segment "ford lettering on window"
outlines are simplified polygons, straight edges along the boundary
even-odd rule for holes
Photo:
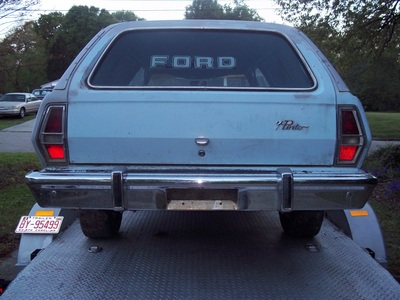
[[[198,56],[194,57],[186,56],[174,56],[171,58],[167,55],[152,55],[150,63],[150,68],[165,68],[170,67],[178,69],[182,68],[185,69],[193,68],[198,69],[215,69],[213,68],[222,69],[233,69],[236,65],[236,61],[234,57],[218,57],[215,59],[212,57],[206,57]]]

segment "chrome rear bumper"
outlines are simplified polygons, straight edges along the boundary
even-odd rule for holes
[[[330,210],[360,208],[364,206],[377,183],[376,178],[360,170],[352,173],[337,171],[316,169],[304,171],[281,168],[274,170],[238,170],[234,171],[224,170],[208,170],[190,169],[170,171],[166,169],[159,170],[143,169],[128,170],[124,168],[111,170],[87,169],[45,169],[41,171],[34,171],[26,175],[26,181],[38,204],[43,207],[126,210],[156,209],[187,210],[212,210],[217,209],[240,210],[273,210],[280,211],[303,210]]]

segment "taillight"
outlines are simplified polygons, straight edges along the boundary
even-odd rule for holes
[[[52,159],[64,159],[65,157],[65,151],[63,145],[62,145],[48,144],[50,145],[45,145],[47,152],[51,160]]]
[[[54,163],[62,163],[66,162],[65,128],[64,127],[65,111],[66,107],[63,105],[54,105],[47,108],[38,138],[38,142],[46,161]]]
[[[352,164],[356,163],[358,157],[362,147],[364,144],[364,138],[362,129],[360,125],[359,115],[356,109],[352,107],[340,107],[339,110],[338,130],[339,136],[339,144],[337,158],[337,162],[341,164]]]
[[[357,152],[358,147],[356,146],[342,146],[342,145],[340,146],[339,161],[353,161]]]
[[[46,114],[47,118],[45,123],[43,132],[48,133],[62,133],[63,131],[63,119],[64,109],[63,105],[62,107],[56,106],[58,107],[49,107]]]
[[[357,117],[356,111],[352,110],[346,110],[342,109],[341,112],[342,133],[344,135],[359,135],[360,133],[356,115]]]

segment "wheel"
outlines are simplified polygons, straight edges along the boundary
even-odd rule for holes
[[[25,109],[26,108],[21,108],[19,113],[19,117],[22,118],[24,118],[26,114]]]
[[[121,224],[122,216],[122,212],[119,212],[107,210],[82,210],[79,212],[79,216],[81,228],[85,236],[95,239],[110,238],[117,236]]]
[[[299,237],[313,237],[319,233],[323,221],[324,215],[324,211],[292,211],[294,212],[283,213],[281,212],[279,213],[281,225],[285,233],[292,236]]]

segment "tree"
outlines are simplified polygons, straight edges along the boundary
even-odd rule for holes
[[[81,6],[73,6],[63,18],[61,23],[57,29],[54,36],[51,41],[49,48],[48,73],[50,80],[57,80],[64,72],[78,53],[97,32],[103,27],[112,22],[112,17],[108,12],[95,7]]]
[[[112,14],[105,10],[101,10],[95,7],[79,6],[73,6],[66,15],[56,12],[40,16],[36,22],[28,22],[12,31],[0,44],[0,93],[12,91],[29,91],[45,82],[58,79],[64,72],[78,53],[97,32],[110,24],[125,21],[140,20],[133,12],[125,11],[118,11]]]
[[[2,30],[5,30],[13,25],[15,19],[19,19],[19,20],[23,19],[25,15],[29,14],[29,8],[38,4],[41,0],[0,0],[0,20],[2,26]]]
[[[100,8],[84,6],[73,6],[64,17],[52,40],[50,47],[50,54],[48,62],[48,71],[49,79],[52,80],[58,79],[64,72],[78,53],[84,46],[104,25],[104,21],[107,17],[111,18],[110,14],[99,10]],[[101,13],[102,17],[101,25],[99,25],[98,18]]]
[[[34,28],[36,33],[45,41],[47,53],[49,53],[49,48],[58,31],[62,24],[64,19],[64,15],[62,13],[58,12],[53,12],[53,13],[42,15],[39,18],[34,24]]]
[[[192,5],[186,7],[185,16],[186,19],[222,19],[224,15],[224,11],[222,5],[218,4],[217,0],[194,0],[192,4]]]
[[[312,24],[317,25],[323,23],[328,24],[333,27],[349,36],[354,35],[358,37],[362,43],[361,46],[365,46],[379,54],[392,42],[394,43],[398,42],[395,37],[399,35],[400,13],[400,0],[379,1],[377,0],[316,0],[312,1],[296,0],[275,0],[276,3],[281,6],[280,13],[281,17],[296,26],[302,28],[310,26]]]
[[[244,2],[243,0],[234,0],[234,8],[227,4],[223,6],[218,4],[217,0],[194,0],[192,5],[186,7],[185,16],[186,19],[215,19],[238,20],[261,21],[263,20],[254,9],[249,8]]]
[[[263,17],[262,19],[258,14],[256,10],[250,8],[245,4],[243,0],[234,0],[234,4],[235,4],[234,8],[228,5],[224,5],[225,15],[226,15],[226,19],[233,20],[238,20],[257,21],[263,21]]]
[[[5,38],[1,44],[2,58],[0,61],[0,81],[3,81],[2,92],[11,91],[24,91],[29,92],[43,82],[46,77],[46,60],[44,43],[42,39],[38,36],[34,30],[34,26],[33,22],[28,22],[18,28],[11,34],[5,37]]]
[[[131,21],[140,19],[134,13],[121,11],[111,14],[106,10],[94,7],[82,6],[73,6],[63,18],[54,35],[50,44],[48,67],[48,75],[50,80],[58,79],[64,72],[79,52],[89,41],[95,34],[103,28],[113,23],[124,21]]]
[[[400,111],[400,29],[398,25],[400,20],[400,0],[393,1],[361,0],[346,0],[342,1],[330,0],[298,1],[286,0],[275,0],[281,6],[280,14],[283,18],[306,33],[326,55],[338,70],[354,94],[358,96],[367,109],[377,111]]]
[[[117,23],[118,22],[122,22],[135,21],[144,20],[143,18],[139,18],[136,14],[130,11],[117,11],[112,14],[115,18]]]

